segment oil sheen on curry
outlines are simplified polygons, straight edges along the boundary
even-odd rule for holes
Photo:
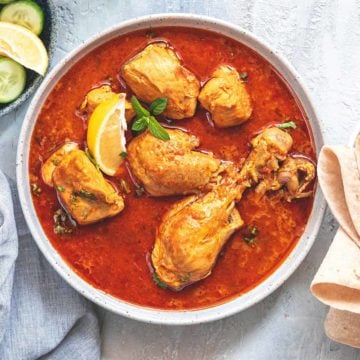
[[[155,308],[180,310],[210,307],[246,293],[267,278],[287,257],[304,231],[312,207],[315,182],[315,157],[311,134],[304,114],[298,102],[283,80],[268,62],[244,45],[218,34],[194,29],[173,27],[138,31],[116,38],[96,49],[76,63],[58,83],[48,97],[38,118],[32,135],[29,170],[34,205],[43,228],[52,244],[71,267],[90,284],[127,302]]]

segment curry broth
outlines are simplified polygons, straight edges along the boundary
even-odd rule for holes
[[[73,234],[56,235],[53,230],[53,213],[60,207],[55,191],[42,182],[40,172],[43,161],[66,140],[76,141],[84,148],[86,137],[87,117],[80,114],[78,109],[85,95],[90,89],[113,79],[112,86],[115,91],[124,90],[125,85],[118,76],[122,63],[141,49],[155,36],[166,39],[183,59],[184,65],[194,72],[201,81],[205,82],[215,67],[222,63],[232,65],[241,73],[248,73],[247,88],[252,99],[254,112],[251,119],[241,126],[225,129],[213,128],[205,111],[199,105],[194,118],[171,123],[186,129],[200,138],[202,151],[211,151],[218,157],[240,162],[250,153],[249,140],[265,127],[291,119],[296,121],[297,129],[289,131],[295,141],[291,153],[301,153],[310,158],[315,159],[310,131],[301,108],[287,86],[277,73],[264,59],[242,44],[218,34],[201,30],[178,28],[155,28],[151,32],[140,31],[116,38],[96,49],[82,59],[62,78],[49,95],[37,120],[31,141],[30,162],[29,170],[31,182],[36,183],[42,188],[42,194],[33,197],[35,209],[46,234],[55,248],[72,268],[89,283],[123,300],[140,305],[164,309],[192,309],[208,307],[245,293],[268,277],[283,261],[296,244],[306,225],[313,203],[313,198],[297,200],[291,203],[284,202],[275,194],[266,195],[260,202],[256,202],[252,191],[248,190],[237,206],[246,225],[256,225],[260,231],[255,244],[249,246],[243,239],[241,229],[230,238],[220,255],[211,276],[178,292],[160,288],[154,283],[149,268],[149,258],[154,242],[156,229],[164,213],[179,197],[153,198],[144,195],[138,198],[135,192],[136,188],[130,177],[125,163],[119,171],[119,175],[110,179],[119,189],[119,179],[124,179],[130,184],[132,192],[125,197],[125,209],[116,217],[89,226],[78,226]],[[131,140],[131,134],[128,130],[127,138]]]

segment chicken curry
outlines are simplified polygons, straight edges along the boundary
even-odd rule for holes
[[[276,269],[293,249],[303,232],[312,208],[315,177],[315,156],[311,133],[304,112],[285,82],[271,65],[246,46],[222,35],[195,29],[172,27],[137,31],[114,39],[94,50],[75,64],[53,89],[43,106],[32,135],[29,168],[33,202],[44,231],[53,245],[69,265],[86,281],[110,294],[130,303],[164,309],[192,309],[209,307],[245,293],[260,283]]]

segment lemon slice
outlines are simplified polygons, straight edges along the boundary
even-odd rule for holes
[[[125,117],[125,94],[115,94],[112,98],[103,102],[96,107],[90,118],[87,133],[87,141],[90,152],[94,157],[101,170],[106,174],[111,176],[115,175],[116,171],[124,160],[120,155],[121,153],[126,151],[126,146],[125,132],[127,129],[127,125]]]
[[[0,22],[0,55],[2,55],[11,58],[25,67],[34,71],[44,76],[48,66],[48,57],[46,49],[41,40],[33,33],[29,30],[19,25],[4,22]]]

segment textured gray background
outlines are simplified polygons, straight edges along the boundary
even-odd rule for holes
[[[165,12],[189,12],[213,16],[230,21],[251,31],[285,56],[303,77],[312,97],[325,131],[325,141],[331,144],[348,142],[351,135],[359,123],[360,101],[360,2],[348,0],[271,1],[267,0],[248,1],[224,0],[150,0],[101,0],[53,0],[58,6],[60,17],[59,39],[53,64],[89,36],[123,20],[146,14]],[[327,308],[314,299],[309,292],[309,285],[338,226],[328,211],[317,240],[309,255],[295,273],[283,286],[261,303],[242,313],[227,319],[209,324],[187,327],[171,327],[147,325],[105,313],[104,334],[104,359],[280,359],[322,359],[327,360],[360,359],[360,351],[331,342],[324,334],[323,323]],[[0,120],[0,168],[11,177],[15,179],[15,159],[18,134],[28,103]]]

